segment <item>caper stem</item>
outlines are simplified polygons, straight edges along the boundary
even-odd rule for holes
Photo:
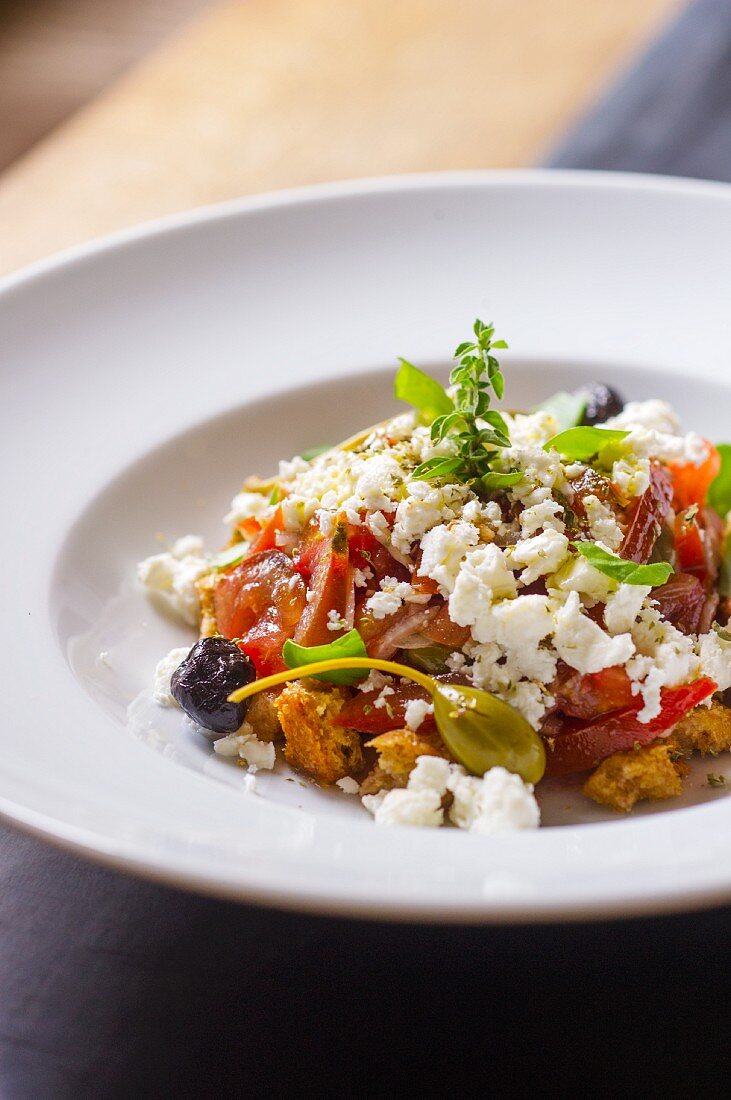
[[[351,658],[340,658],[317,662],[291,669],[259,679],[236,690],[228,696],[228,702],[239,702],[261,691],[270,689],[286,682],[303,677],[319,675],[329,671],[359,669],[373,669],[412,679],[432,694],[436,685],[433,678],[414,669],[396,662],[366,657],[355,657]]]

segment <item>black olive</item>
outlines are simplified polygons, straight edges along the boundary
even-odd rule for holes
[[[202,638],[190,651],[187,657],[170,678],[172,695],[186,714],[212,735],[212,739],[238,730],[243,723],[250,700],[237,703],[227,702],[227,695],[257,678],[253,663],[234,643],[220,636]]]
[[[575,392],[579,396],[586,397],[586,406],[579,424],[588,426],[602,423],[609,418],[619,414],[622,410],[625,404],[624,400],[616,390],[603,383],[592,383],[581,387]]]

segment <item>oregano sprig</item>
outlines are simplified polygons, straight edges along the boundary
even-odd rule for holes
[[[431,426],[431,442],[438,443],[448,438],[456,444],[456,452],[453,456],[429,459],[417,467],[412,476],[416,479],[431,479],[449,474],[454,480],[469,483],[479,482],[491,473],[491,465],[499,449],[510,446],[507,425],[499,412],[490,408],[493,393],[498,400],[503,396],[504,378],[494,351],[507,348],[506,341],[494,339],[494,326],[477,319],[474,325],[474,340],[460,343],[453,356],[458,361],[450,375],[450,384],[455,387],[454,409],[436,417]],[[495,488],[486,483],[485,488]]]

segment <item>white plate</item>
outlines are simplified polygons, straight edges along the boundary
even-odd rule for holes
[[[177,714],[151,709],[145,695],[156,659],[191,636],[146,604],[132,581],[135,560],[155,550],[154,534],[203,533],[214,546],[225,536],[219,519],[245,473],[270,469],[278,458],[381,418],[396,355],[442,365],[477,315],[494,320],[509,343],[509,399],[520,406],[581,378],[615,379],[629,396],[665,395],[680,406],[688,425],[716,438],[728,437],[731,348],[731,187],[639,177],[529,172],[417,177],[315,188],[201,211],[77,250],[6,281],[0,293],[2,352],[4,567],[3,725],[0,735],[0,809],[10,822],[113,866],[212,893],[296,908],[393,918],[501,921],[574,918],[657,911],[711,903],[731,897],[731,801],[706,787],[702,767],[684,800],[632,818],[605,820],[588,806],[580,813],[570,790],[546,805],[548,820],[572,822],[510,837],[481,838],[460,832],[376,828],[355,800],[273,776],[260,780],[257,794],[241,790],[241,774],[186,734]]]

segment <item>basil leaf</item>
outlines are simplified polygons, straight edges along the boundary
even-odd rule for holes
[[[401,365],[396,374],[394,384],[394,393],[396,398],[408,402],[418,411],[425,422],[431,423],[438,417],[451,413],[454,408],[452,400],[441,385],[405,359],[400,359]]]
[[[555,450],[563,457],[575,461],[586,461],[598,454],[609,445],[625,438],[629,433],[624,431],[600,428],[592,426],[582,426],[569,429],[558,434],[548,441],[544,446],[544,451]]]
[[[533,407],[530,412],[547,412],[555,418],[563,431],[579,425],[586,409],[587,401],[587,394],[572,394],[564,391],[560,391],[550,397],[543,402]]]
[[[721,458],[721,467],[719,473],[711,484],[708,494],[708,502],[723,518],[731,509],[731,444],[719,444],[717,448]]]
[[[243,541],[240,541],[218,553],[208,560],[212,570],[217,571],[222,571],[240,562],[248,554],[249,544]]]
[[[444,477],[460,468],[461,464],[461,460],[456,457],[442,457],[436,456],[418,465],[411,476],[415,480],[430,480],[439,477]]]
[[[480,486],[486,490],[496,490],[510,487],[516,484],[522,480],[524,476],[523,471],[514,471],[506,473],[502,473],[490,471],[481,478],[479,482]]]
[[[329,644],[309,647],[299,645],[290,640],[286,641],[283,648],[283,659],[288,668],[298,668],[312,663],[334,659],[353,657],[367,657],[366,646],[357,629],[353,629]],[[313,678],[341,685],[354,683],[368,676],[368,670],[360,669],[356,670],[339,670],[318,675]]]
[[[300,457],[304,460],[308,462],[332,449],[332,445],[320,445],[309,449],[302,451]]]
[[[665,584],[674,571],[672,565],[666,562],[660,562],[644,565],[622,559],[592,542],[580,541],[571,544],[592,566],[605,575],[621,583],[656,587]]]

